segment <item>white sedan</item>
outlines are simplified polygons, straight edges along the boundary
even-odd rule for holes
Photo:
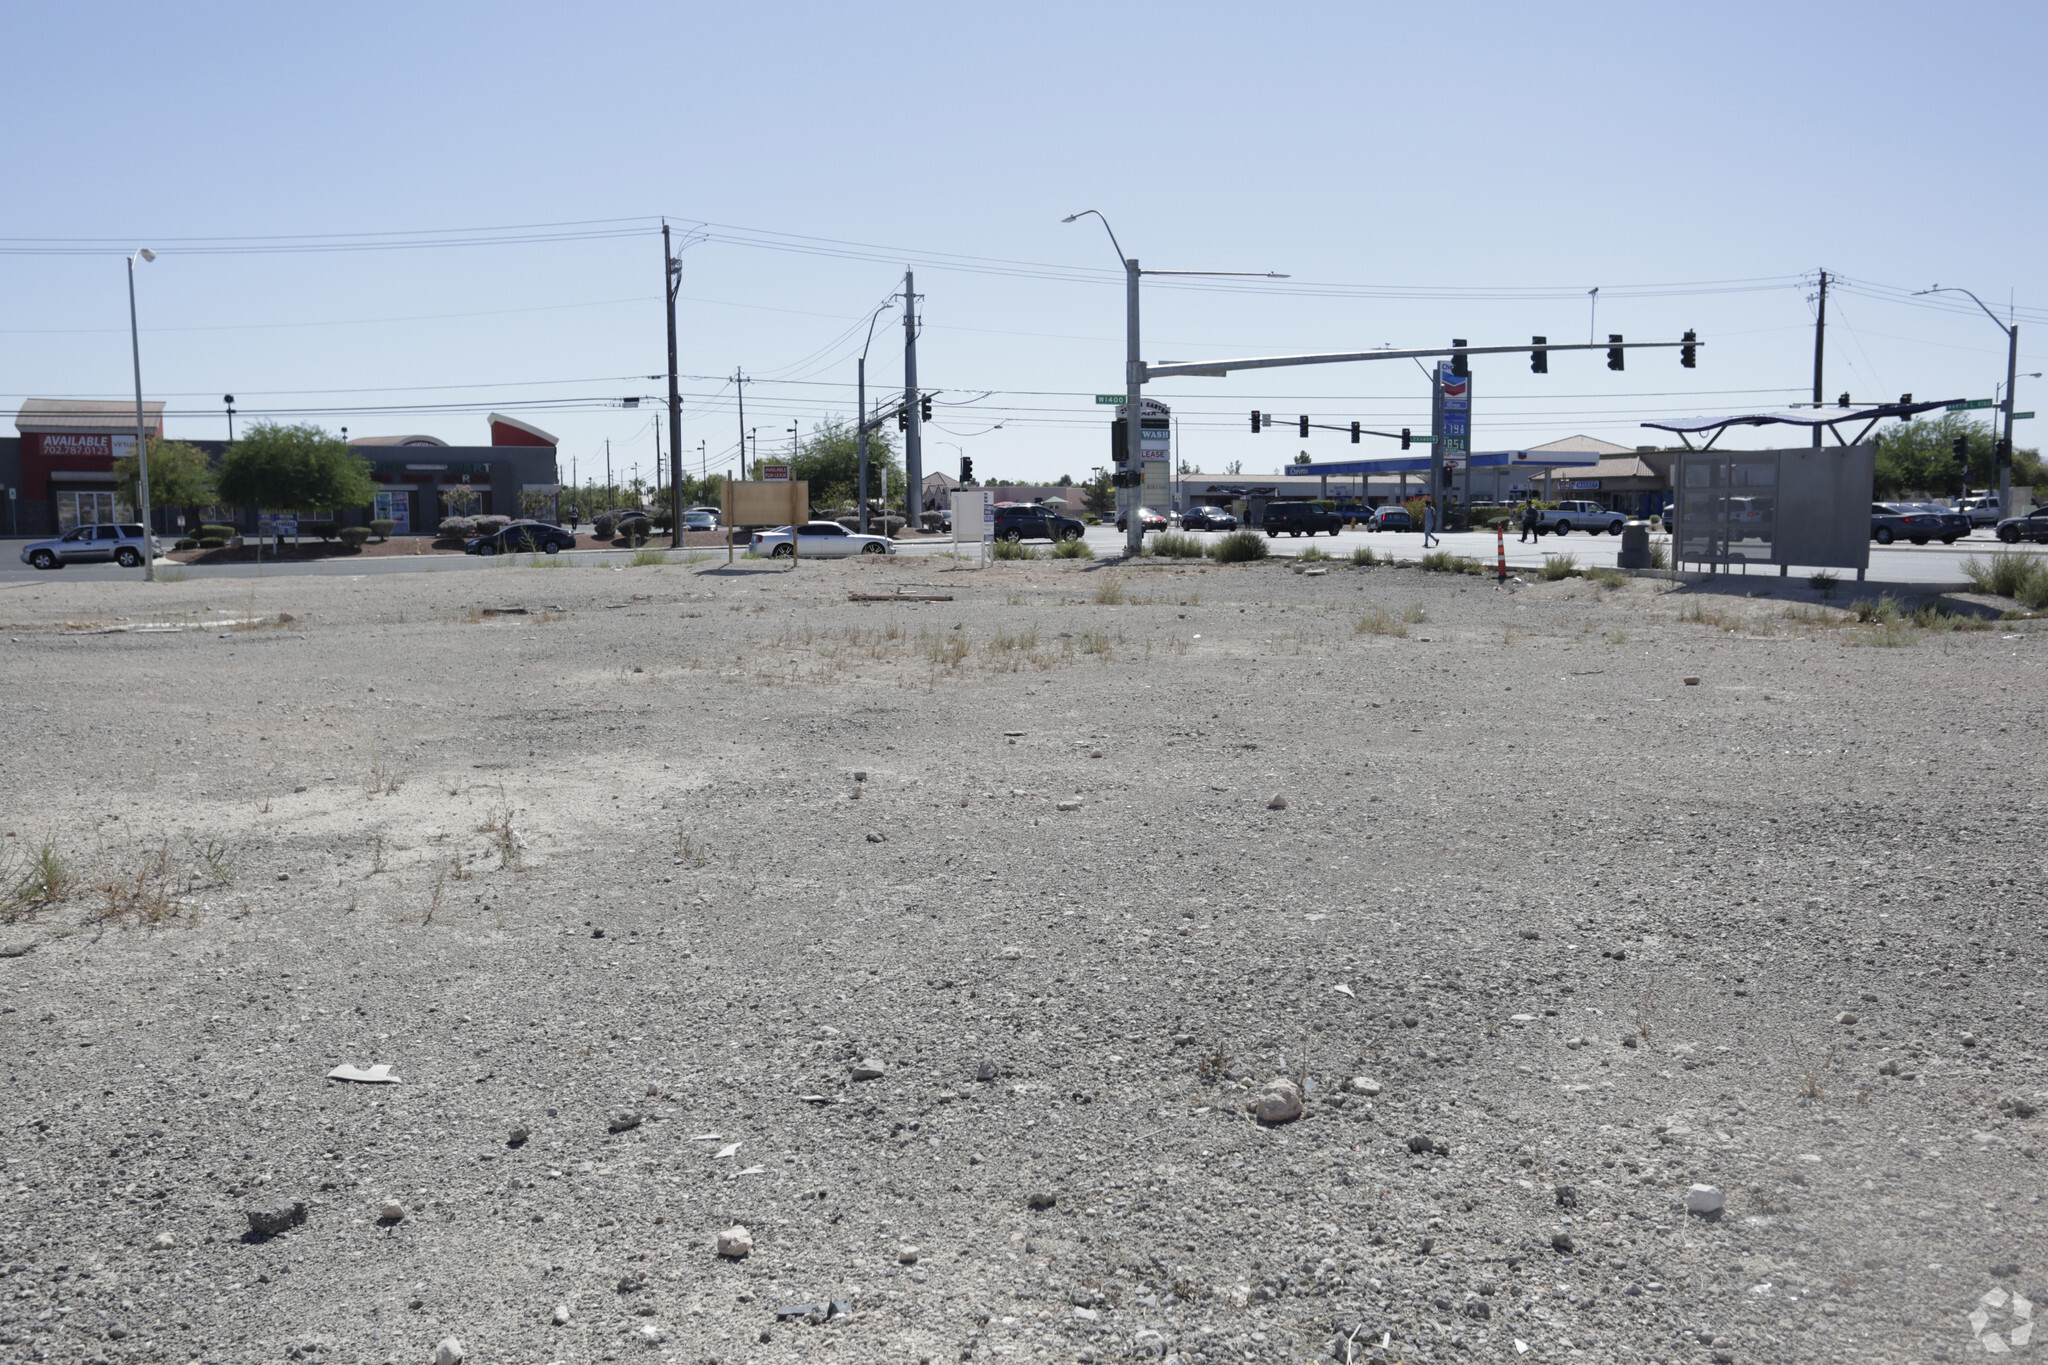
[[[834,522],[812,521],[803,526],[796,548],[801,557],[836,557],[860,554],[890,554],[895,552],[894,543],[886,537],[857,534]],[[786,558],[792,554],[790,527],[782,526],[771,530],[754,532],[750,546],[754,553]]]

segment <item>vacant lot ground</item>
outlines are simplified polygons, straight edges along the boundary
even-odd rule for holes
[[[2048,1278],[2041,1198],[2044,637],[2028,622],[1957,631],[1950,620],[1579,579],[1514,585],[1400,569],[891,562],[723,565],[139,586],[37,579],[0,593],[4,897],[0,897],[0,1360],[425,1362],[451,1336],[474,1362],[1067,1360],[1926,1361],[2017,1348]],[[1279,1078],[1306,1094],[1301,1118],[1265,1126],[1246,1107]],[[303,1221],[257,1236],[246,1214],[304,1202]],[[339,1065],[389,1065],[396,1086],[327,1080]],[[1717,1218],[1685,1213],[1691,1185],[1721,1192]],[[739,1224],[752,1254],[721,1259],[716,1238]],[[953,601],[849,601],[899,590]]]

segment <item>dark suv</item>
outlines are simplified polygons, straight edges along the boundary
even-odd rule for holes
[[[1341,515],[1310,503],[1281,501],[1268,503],[1264,509],[1260,528],[1270,535],[1284,533],[1296,536],[1306,534],[1311,536],[1325,531],[1334,536],[1340,533],[1343,522]]]
[[[997,507],[993,533],[997,539],[1015,542],[1027,539],[1078,540],[1085,534],[1083,522],[1062,516],[1040,505]]]

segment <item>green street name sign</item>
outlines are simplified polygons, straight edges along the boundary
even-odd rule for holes
[[[1946,405],[1945,411],[1951,412],[1989,408],[1994,406],[1993,400],[1989,399],[1970,400]]]
[[[1097,404],[1108,405],[1124,405],[1127,401],[1127,396],[1122,394],[1097,394],[1095,400]]]
[[[2024,420],[2035,418],[2035,413],[2031,411],[2025,412],[2017,412],[2013,414],[2013,420]]]

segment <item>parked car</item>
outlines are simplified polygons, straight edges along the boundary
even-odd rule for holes
[[[1238,529],[1240,523],[1236,516],[1220,507],[1212,506],[1200,506],[1188,510],[1181,515],[1180,524],[1183,530],[1228,531]]]
[[[54,570],[73,564],[112,562],[131,568],[141,566],[145,553],[153,558],[162,556],[161,543],[155,536],[146,536],[141,524],[84,525],[56,539],[31,542],[20,553],[21,561],[39,570]]]
[[[2000,541],[2009,544],[2015,544],[2023,540],[2048,544],[2048,507],[2037,507],[2025,516],[2005,519],[1997,523],[1995,534]]]
[[[1957,504],[1957,510],[1970,519],[1973,526],[1995,525],[2004,519],[1999,499],[1996,495],[1963,497]]]
[[[527,553],[544,552],[550,555],[576,546],[576,538],[572,533],[558,526],[536,521],[519,521],[510,523],[494,532],[468,540],[464,545],[465,553],[486,556],[502,553]]]
[[[1944,544],[1952,544],[1958,539],[1968,537],[1972,532],[1973,527],[1966,514],[1942,505],[1927,503],[1899,504],[1907,510],[1933,517],[1940,527],[1939,537]]]
[[[794,550],[804,557],[840,557],[861,554],[892,554],[896,549],[887,537],[857,534],[834,522],[812,521],[804,524]],[[775,557],[789,557],[792,553],[790,528],[786,525],[771,530],[755,532],[750,540],[753,551]]]
[[[1938,519],[1926,513],[1893,503],[1872,503],[1871,508],[1871,539],[1884,546],[1898,539],[1909,539],[1913,544],[1922,545],[1941,534],[1941,525]]]
[[[1385,531],[1396,532],[1417,530],[1417,525],[1405,506],[1389,505],[1374,509],[1365,524],[1367,530],[1372,532]]]
[[[1604,531],[1614,535],[1621,534],[1626,518],[1623,514],[1611,511],[1592,501],[1568,501],[1548,509],[1537,509],[1537,530],[1539,535],[1547,532],[1564,536],[1576,528],[1594,535]]]
[[[1292,501],[1277,501],[1266,504],[1261,519],[1260,529],[1270,536],[1285,533],[1293,536],[1314,535],[1325,531],[1334,536],[1341,533],[1344,518],[1337,513],[1308,502]]]
[[[1057,511],[1040,505],[1015,504],[996,508],[992,534],[996,538],[1014,543],[1029,539],[1043,539],[1055,541],[1080,539],[1085,533],[1085,527],[1080,521],[1060,515]]]
[[[1141,506],[1138,510],[1139,521],[1144,532],[1162,531],[1169,528],[1168,518],[1154,509]],[[1121,513],[1117,519],[1116,526],[1119,531],[1127,530],[1127,517]]]
[[[685,532],[704,531],[716,531],[721,523],[717,514],[705,511],[691,510],[683,513],[683,528]]]

